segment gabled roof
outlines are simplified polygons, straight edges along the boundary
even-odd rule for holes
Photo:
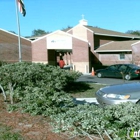
[[[132,51],[132,49],[131,45],[134,43],[138,42],[138,40],[133,40],[129,41],[112,41],[99,47],[99,48],[94,51],[97,52],[117,52],[128,51]]]
[[[14,36],[18,38],[18,35],[13,33],[0,28],[0,35],[1,33],[4,37],[4,34],[6,34],[10,36]],[[32,42],[30,40],[24,37],[20,36],[20,38],[24,39],[24,40]]]
[[[33,42],[35,42],[47,37],[48,37],[54,34],[61,33],[68,36],[81,40],[85,42],[88,42],[88,40],[83,39],[68,33],[60,30],[56,30],[58,31],[55,31],[51,33],[41,37],[37,39],[32,41]]]
[[[93,34],[100,35],[108,36],[121,37],[134,38],[140,39],[140,36],[138,36],[130,34],[123,33],[115,31],[104,29],[96,27],[88,26],[84,26],[95,33]]]

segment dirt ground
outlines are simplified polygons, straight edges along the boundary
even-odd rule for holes
[[[32,116],[28,114],[23,114],[19,112],[8,112],[6,109],[6,104],[3,100],[3,98],[0,94],[0,123],[5,125],[11,127],[12,132],[17,132],[21,134],[24,139],[25,140],[91,140],[91,139],[84,137],[79,138],[77,137],[72,138],[72,137],[65,134],[59,134],[53,133],[50,125],[49,124],[50,120],[41,116]],[[99,138],[95,137],[94,136],[94,140],[100,140]]]

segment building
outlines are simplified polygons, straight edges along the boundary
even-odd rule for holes
[[[23,38],[21,42],[23,49],[22,54],[23,52],[23,60],[26,61],[30,60],[36,63],[45,63],[57,66],[59,60],[62,56],[64,60],[67,65],[73,65],[73,70],[82,72],[83,73],[90,73],[93,66],[96,69],[104,65],[108,65],[118,63],[132,63],[139,64],[139,55],[140,37],[138,36],[118,32],[90,26],[88,25],[87,20],[83,19],[79,21],[79,24],[74,27],[64,31],[58,30],[52,33],[34,39],[30,40]],[[0,30],[0,45],[5,49],[5,45],[1,43],[2,38],[5,38],[4,42],[6,43],[11,37],[15,38],[13,42],[17,41],[17,36],[13,34],[5,32],[7,35],[6,39],[3,32],[1,35],[2,30]],[[5,55],[0,55],[0,60],[10,60],[10,58]],[[12,43],[11,39],[11,43],[7,44],[9,51],[10,51],[12,47],[10,47]],[[17,49],[18,44],[13,46]],[[11,56],[12,54],[15,52],[11,52]],[[16,60],[18,59],[13,58]]]
[[[79,24],[72,28],[68,30],[64,31],[56,31],[52,33],[37,39],[32,42],[32,53],[33,57],[32,61],[35,62],[41,62],[56,65],[59,60],[59,57],[62,55],[67,65],[73,65],[73,69],[77,71],[82,71],[80,72],[86,73],[90,72],[93,66],[96,69],[102,66],[103,65],[108,65],[118,63],[131,63],[133,62],[133,58],[132,56],[133,52],[132,47],[133,44],[139,41],[140,37],[134,35],[117,32],[90,26],[88,26],[87,22],[85,19],[81,19],[83,20],[80,20]]]
[[[11,63],[16,62],[20,61],[19,60],[19,52],[18,37],[17,35],[10,32],[6,31],[2,29],[0,29],[0,61],[3,61]],[[32,60],[31,41],[25,38],[21,37],[21,48],[22,60],[25,61],[31,62]]]

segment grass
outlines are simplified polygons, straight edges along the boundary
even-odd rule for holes
[[[78,82],[73,82],[75,83],[71,83],[71,85],[67,87],[68,88],[64,90],[69,93],[74,97],[77,98],[77,97],[80,98],[91,98],[95,97],[95,92],[102,87],[106,86],[105,85],[93,83]]]

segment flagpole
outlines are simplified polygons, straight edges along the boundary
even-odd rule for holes
[[[20,33],[20,24],[18,11],[18,7],[17,0],[15,0],[16,8],[16,15],[17,21],[18,35],[18,42],[19,56],[19,62],[23,61],[22,60],[21,50],[21,46]]]

